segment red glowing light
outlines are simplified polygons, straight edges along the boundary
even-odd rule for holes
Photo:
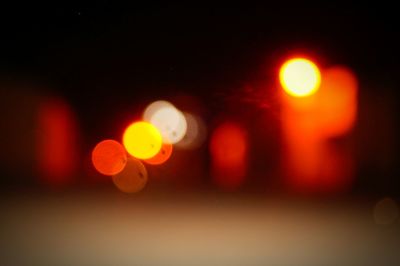
[[[97,144],[93,150],[92,155],[92,162],[97,171],[104,175],[112,176],[117,174],[123,170],[126,164],[127,160],[127,155],[125,150],[123,146],[118,142],[114,140],[104,140]]]
[[[60,100],[50,100],[42,105],[39,110],[38,119],[38,138],[37,142],[38,160],[38,165],[41,175],[46,182],[53,185],[61,185],[67,183],[72,177],[77,167],[78,150],[77,145],[77,125],[74,114],[68,105],[64,102]]]
[[[330,138],[344,135],[352,128],[356,120],[357,106],[357,80],[350,70],[342,67],[335,67],[322,71],[323,77],[321,87],[312,97],[304,98],[295,98],[289,99],[286,95],[282,95],[282,120],[284,145],[283,168],[291,187],[304,192],[342,192],[347,190],[352,183],[354,174],[354,163],[350,148],[343,144],[333,143]]]
[[[244,182],[244,178],[247,170],[247,140],[245,131],[238,125],[230,122],[226,122],[218,127],[211,136],[210,149],[212,160],[213,176],[217,184],[226,189],[236,189]]]

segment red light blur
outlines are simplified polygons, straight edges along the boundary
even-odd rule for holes
[[[78,160],[78,152],[77,143],[78,131],[76,119],[72,110],[64,101],[57,99],[53,99],[46,102],[40,106],[38,117],[37,153],[38,166],[41,176],[46,183],[57,186],[68,183],[71,179],[77,168]]]
[[[349,69],[342,67],[332,67],[323,72],[323,81],[319,92],[318,92],[315,112],[318,117],[318,121],[321,133],[326,136],[338,136],[347,133],[353,126],[356,120],[357,110],[357,80],[354,74]]]
[[[227,122],[222,124],[217,128],[214,131],[211,137],[210,148],[212,163],[212,174],[215,182],[221,187],[227,189],[237,189],[244,181],[247,170],[247,152],[248,148],[246,134],[245,130],[237,124],[231,122]]]
[[[123,170],[126,164],[127,160],[127,155],[125,150],[123,146],[118,142],[114,140],[103,140],[94,147],[92,154],[92,162],[97,171],[104,175],[112,176],[117,174]]]
[[[355,124],[357,109],[357,80],[350,70],[342,67],[333,67],[322,72],[322,84],[320,90],[314,95],[301,99],[291,99],[282,93],[282,125],[284,145],[282,163],[282,167],[290,187],[298,191],[307,192],[342,192],[348,189],[352,183],[354,174],[354,163],[350,148],[344,144],[332,143],[332,137],[344,136]]]

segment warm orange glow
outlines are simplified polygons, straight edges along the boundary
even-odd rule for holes
[[[162,164],[168,160],[171,157],[173,149],[173,145],[169,143],[163,143],[163,144],[160,151],[153,157],[149,159],[143,161],[149,164],[156,165]]]
[[[97,144],[93,150],[92,155],[92,162],[97,171],[104,175],[112,176],[117,174],[123,170],[126,164],[127,159],[127,155],[125,150],[123,146],[118,142],[114,140],[104,140]]]
[[[142,162],[134,158],[130,157],[127,161],[125,168],[119,173],[113,176],[112,175],[112,180],[116,187],[120,190],[126,193],[133,193],[138,192],[144,188],[147,182],[148,174],[146,169]]]
[[[343,67],[333,67],[321,72],[323,77],[319,90],[311,96],[299,98],[291,97],[286,94],[282,94],[282,126],[284,145],[284,150],[282,166],[291,187],[301,191],[312,192],[343,192],[349,189],[354,179],[354,160],[351,153],[351,148],[343,143],[339,144],[331,141],[332,138],[346,134],[354,125],[357,113],[357,79],[351,71]]]
[[[299,113],[285,112],[282,118],[283,141],[282,167],[288,186],[298,192],[309,193],[340,193],[346,191],[350,186],[353,180],[353,161],[351,156],[346,149],[341,148],[329,142],[326,138],[322,138],[315,122],[315,117],[311,114],[303,114]]]
[[[342,192],[349,189],[354,179],[354,162],[351,152],[351,148],[329,141],[333,137],[343,135],[351,129],[355,122],[357,109],[357,81],[354,75],[348,69],[341,67],[334,67],[323,71],[323,80],[319,90],[312,97],[296,98],[282,94],[282,118],[284,149],[282,166],[291,187],[304,192]]]
[[[319,161],[321,145],[319,140],[316,135],[316,130],[315,125],[313,122],[313,117],[308,116],[308,114],[293,112],[289,109],[284,109],[282,113],[282,129],[284,144],[283,142],[282,167],[284,172],[289,186],[297,191],[301,191],[313,189],[318,182]]]
[[[353,126],[355,122],[357,113],[357,80],[354,74],[349,69],[342,67],[332,67],[323,72],[323,81],[320,89],[317,95],[315,112],[318,119],[317,123],[319,124],[321,133],[326,136],[336,136],[341,135],[349,131]]]
[[[78,132],[76,120],[74,114],[68,105],[64,101],[57,99],[46,101],[39,109],[38,124],[38,140],[37,145],[39,170],[43,179],[51,185],[61,185],[70,181],[77,167],[78,152],[77,143]]]
[[[323,135],[321,131],[321,126],[319,122],[319,113],[315,111],[315,105],[312,110],[300,111],[291,105],[285,105],[282,111],[282,121],[283,145],[282,168],[285,174],[288,185],[296,191],[305,192],[333,193],[346,191],[350,186],[353,180],[354,162],[349,149],[339,146],[329,141],[329,136]]]
[[[135,122],[128,127],[125,131],[123,135],[123,144],[128,153],[135,157],[139,159],[148,159],[153,157],[160,151],[162,144],[162,139],[161,135],[155,126],[149,123],[145,122]]]
[[[280,70],[279,75],[280,82],[285,92],[292,96],[299,97],[303,97],[311,95],[315,93],[318,89],[321,81],[321,77],[320,72],[317,66],[311,61],[307,59],[303,58],[294,58],[284,63]]]
[[[238,188],[243,183],[247,168],[247,140],[245,131],[238,124],[228,122],[219,126],[213,133],[211,137],[210,148],[211,156],[212,160],[213,176],[215,179],[216,183],[224,188],[233,189]]]

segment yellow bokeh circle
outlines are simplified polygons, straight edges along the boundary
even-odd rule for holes
[[[151,158],[157,154],[160,150],[162,146],[162,137],[160,133],[156,127],[151,124],[146,122],[140,121],[132,124],[126,129],[123,135],[123,144],[128,153],[134,157],[140,159],[147,159]]]

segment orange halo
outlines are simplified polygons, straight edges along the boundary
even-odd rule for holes
[[[159,152],[153,157],[149,159],[144,160],[144,162],[145,162],[152,165],[158,165],[162,164],[168,160],[171,157],[173,149],[173,145],[170,143],[163,143],[161,148]]]
[[[127,155],[122,145],[118,142],[114,140],[103,140],[94,147],[92,154],[92,162],[97,171],[104,175],[111,176],[117,174],[123,170],[126,164],[127,160]]]
[[[338,136],[347,133],[352,128],[355,123],[357,114],[357,94],[358,86],[357,78],[350,69],[341,66],[337,66],[328,69],[322,73],[324,78],[317,96],[316,107],[316,114],[320,128],[320,132],[327,136]]]

